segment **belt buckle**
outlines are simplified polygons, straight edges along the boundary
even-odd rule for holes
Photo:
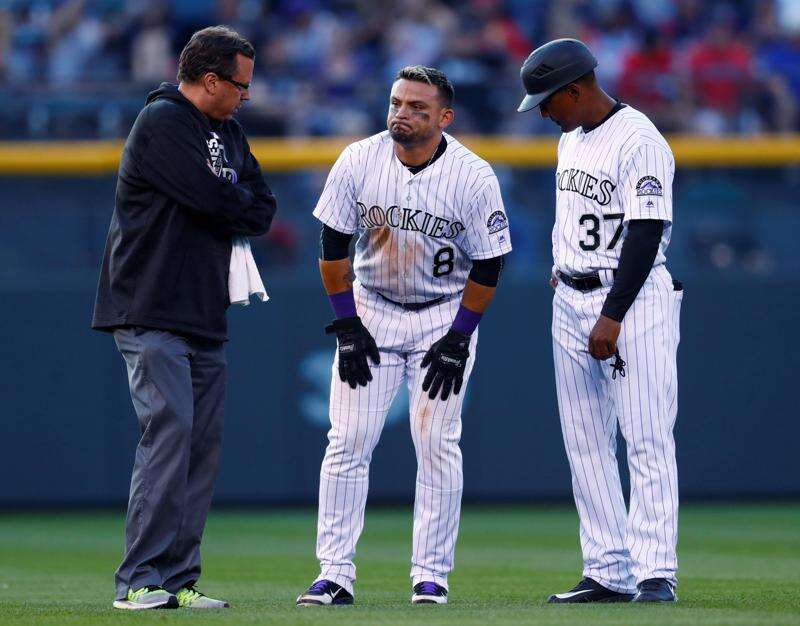
[[[591,286],[590,281],[594,279],[599,280],[599,274],[587,274],[569,275],[557,270],[558,277],[562,280],[562,282],[573,289],[582,292],[586,292],[594,289],[598,286]],[[602,287],[602,282],[598,285]]]

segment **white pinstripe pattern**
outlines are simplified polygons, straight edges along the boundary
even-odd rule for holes
[[[617,346],[627,363],[626,377],[612,380],[610,362],[595,361],[586,350],[588,338],[610,288],[583,293],[559,284],[553,302],[553,340],[558,402],[565,445],[571,469],[574,495],[580,519],[581,542],[584,558],[584,574],[615,591],[633,592],[636,582],[649,578],[665,578],[676,584],[676,553],[678,497],[674,439],[672,433],[677,413],[677,376],[676,359],[682,291],[674,291],[668,271],[662,266],[654,269],[625,318]],[[630,512],[626,511],[616,460],[616,434],[618,424],[626,442],[631,483]]]
[[[665,252],[671,238],[672,216],[672,185],[674,174],[674,159],[668,144],[645,115],[627,105],[594,130],[584,133],[581,127],[562,136],[559,142],[556,194],[556,216],[552,237],[555,268],[571,275],[616,268],[627,228],[623,232],[613,248],[609,249],[620,220],[603,218],[608,215],[624,213],[623,224],[632,219],[660,219],[666,221],[661,243],[654,265],[665,263]],[[662,186],[662,195],[637,195],[637,183],[647,176],[653,176]],[[593,243],[594,237],[586,233],[593,222],[581,222],[581,216],[595,215],[600,228],[597,249],[591,250],[582,249],[581,244]]]
[[[579,129],[563,135],[560,142],[553,247],[554,267],[570,275],[599,271],[604,287],[583,293],[559,283],[554,296],[552,330],[557,392],[563,436],[571,470],[574,495],[580,519],[580,533],[585,575],[616,591],[633,593],[637,583],[649,578],[664,578],[676,585],[678,488],[673,429],[677,413],[677,352],[682,291],[675,291],[664,261],[672,224],[672,183],[675,165],[668,145],[648,119],[636,110],[626,106],[588,134]],[[612,378],[611,361],[597,361],[587,352],[588,339],[610,289],[626,229],[615,246],[611,246],[620,218],[605,220],[604,216],[621,213],[623,225],[632,219],[663,219],[666,226],[653,269],[623,321],[617,347],[627,364],[625,377]],[[618,426],[625,440],[631,481],[630,510],[626,510],[616,459],[616,436]],[[642,183],[656,184],[656,193],[642,193]],[[595,223],[584,215],[596,216],[596,238],[589,232]]]
[[[458,311],[459,299],[455,297],[417,312],[407,312],[358,284],[355,289],[358,313],[380,347],[381,365],[372,367],[374,380],[366,387],[351,388],[339,379],[336,360],[333,365],[330,407],[331,427],[320,479],[317,555],[321,565],[320,579],[333,580],[352,593],[357,571],[353,562],[357,542],[363,528],[370,460],[383,428],[387,412],[402,382],[406,381],[410,398],[410,426],[418,463],[415,500],[411,578],[413,582],[434,581],[446,587],[448,574],[453,567],[463,485],[462,460],[459,446],[463,397],[475,358],[478,331],[472,337],[463,388],[459,395],[451,395],[447,401],[431,400],[422,391],[420,361],[431,344],[446,333]]]
[[[313,214],[322,222],[341,232],[358,233],[354,269],[361,284],[397,302],[423,302],[445,295],[453,295],[463,290],[473,260],[498,257],[511,251],[511,241],[508,227],[491,233],[487,225],[492,215],[505,212],[498,182],[490,165],[470,151],[454,138],[446,134],[447,148],[442,156],[415,175],[398,160],[388,130],[347,146],[332,169]],[[453,249],[453,270],[445,276],[435,276],[433,270],[436,256],[445,246]]]
[[[397,159],[390,135],[384,132],[347,146],[333,167],[313,214],[322,222],[338,231],[358,234],[354,265],[358,282],[355,289],[358,313],[375,339],[383,362],[372,370],[374,379],[367,387],[354,390],[340,381],[334,361],[330,404],[331,430],[321,471],[317,551],[321,566],[320,578],[332,580],[352,592],[355,570],[353,559],[363,524],[371,454],[380,436],[389,406],[404,380],[410,395],[410,425],[418,463],[415,499],[411,578],[414,583],[431,580],[447,588],[448,573],[452,571],[463,484],[461,452],[459,446],[463,397],[475,357],[477,330],[473,335],[462,391],[446,400],[430,400],[422,390],[420,362],[433,343],[444,336],[455,318],[473,260],[497,257],[511,251],[510,234],[498,182],[490,166],[448,134],[446,151],[434,162],[414,175]],[[424,302],[445,296],[443,303],[410,313],[380,296],[399,302]],[[444,249],[450,247],[448,272],[435,271]]]

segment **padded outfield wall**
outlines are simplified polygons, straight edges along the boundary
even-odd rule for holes
[[[800,315],[800,255],[796,254],[800,219],[800,144],[794,139],[749,143],[700,142],[681,138],[673,141],[679,170],[675,186],[675,225],[668,266],[686,284],[679,354],[680,405],[676,432],[681,490],[687,498],[800,496],[800,463],[797,459],[800,424],[796,385],[800,362],[793,340]],[[0,295],[2,299],[0,382],[0,506],[114,504],[124,502],[137,432],[123,365],[110,337],[88,329],[98,268],[113,201],[117,144],[34,146],[0,145]],[[265,142],[255,144],[281,205],[275,234],[253,246],[271,297],[269,303],[231,311],[230,384],[222,469],[216,502],[262,503],[313,501],[325,438],[332,343],[321,331],[331,314],[316,274],[316,226],[310,212],[329,163],[342,142],[312,145]],[[553,142],[527,144],[494,139],[474,140],[476,149],[495,163],[507,203],[515,247],[493,306],[481,325],[478,362],[467,393],[462,444],[465,467],[465,497],[474,500],[516,500],[569,499],[570,483],[556,407],[550,342],[549,235],[553,209]],[[370,492],[376,500],[408,500],[413,492],[415,463],[406,414],[407,402],[401,391],[374,456]]]

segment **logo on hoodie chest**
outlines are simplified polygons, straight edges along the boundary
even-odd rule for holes
[[[209,151],[210,157],[207,161],[208,165],[214,174],[227,180],[233,183],[237,183],[238,177],[236,171],[230,167],[226,156],[224,144],[218,134],[212,131],[211,136],[206,142]]]

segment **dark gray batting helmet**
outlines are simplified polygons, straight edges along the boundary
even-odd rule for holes
[[[561,88],[593,70],[598,64],[596,59],[587,46],[579,40],[563,38],[551,41],[534,50],[525,61],[520,72],[521,78],[527,94],[518,107],[519,112],[527,111],[536,107],[544,100]]]

